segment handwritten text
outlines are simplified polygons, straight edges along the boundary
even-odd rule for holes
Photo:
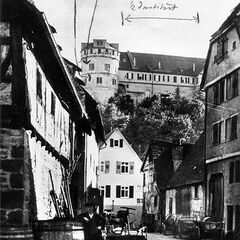
[[[170,11],[174,11],[174,10],[179,7],[174,3],[160,3],[162,2],[150,4],[146,4],[141,1],[136,1],[132,0],[130,3],[130,7],[132,11],[141,10],[157,10]]]

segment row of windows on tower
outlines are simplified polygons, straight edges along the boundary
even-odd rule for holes
[[[133,80],[136,76],[137,81],[138,80],[155,81],[161,82],[159,81],[166,82],[170,82],[170,76],[168,75],[162,75],[150,73],[151,74],[141,73],[137,73],[135,77],[135,75],[136,74],[132,73],[127,72],[125,78],[129,80]],[[180,81],[180,83],[190,84],[194,84],[197,85],[198,83],[198,77],[192,77],[191,80],[193,81],[190,81],[190,77],[175,76],[171,76],[172,78],[172,82],[174,83],[178,83],[176,82]]]
[[[118,52],[117,51],[109,49],[101,48],[92,48],[88,50],[84,50],[83,53],[85,56],[88,52],[88,54],[101,54],[114,55]]]
[[[104,64],[104,68],[103,69],[104,71],[108,71],[109,73],[110,69],[110,64]],[[91,71],[95,70],[95,66],[94,63],[90,63],[89,66],[89,71]]]
[[[100,85],[103,84],[103,78],[101,77],[97,77],[96,80],[96,84]],[[111,82],[112,85],[117,85],[117,80],[116,79],[112,79]],[[93,79],[89,78],[88,80],[89,82],[93,81]],[[85,79],[85,84],[87,84],[87,79]]]

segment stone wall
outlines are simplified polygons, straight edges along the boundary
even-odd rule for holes
[[[1,224],[28,224],[29,220],[29,211],[31,211],[30,200],[30,186],[29,182],[30,180],[28,160],[29,160],[29,155],[28,151],[26,147],[25,138],[25,134],[24,130],[16,129],[4,129],[4,128],[0,130],[0,157],[1,161],[0,168],[0,192],[1,190],[0,199],[1,204],[0,208]]]

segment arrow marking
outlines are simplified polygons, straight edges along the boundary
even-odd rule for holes
[[[192,17],[193,18],[175,18],[159,17],[131,17],[130,13],[125,19],[123,13],[124,12],[121,12],[122,24],[123,26],[125,22],[125,21],[132,22],[131,20],[135,19],[137,20],[141,19],[146,20],[152,19],[165,20],[176,20],[191,21],[195,21],[197,23],[201,22],[200,21],[199,14],[197,11],[197,15]]]

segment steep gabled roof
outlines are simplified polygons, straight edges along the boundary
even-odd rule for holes
[[[202,133],[202,134],[194,145],[192,149],[180,165],[176,172],[173,175],[167,185],[167,188],[174,188],[182,186],[195,184],[198,183],[202,183],[204,180],[204,169],[205,165],[204,154],[204,133]]]
[[[140,157],[139,157],[132,147],[127,140],[123,135],[119,129],[118,128],[114,128],[112,131],[105,135],[105,142],[107,142],[107,140],[111,137],[113,133],[117,132],[122,138],[126,143],[129,148],[137,158],[141,161]]]
[[[236,27],[239,38],[240,38],[240,2],[234,9],[227,19],[226,19],[217,31],[211,36],[213,38],[211,38],[209,47],[205,64],[203,74],[202,81],[200,85],[201,89],[204,89],[208,69],[211,55],[212,47],[212,46],[227,28],[229,28],[231,25]]]
[[[52,33],[53,28],[48,23],[44,13],[39,11],[29,0],[21,0],[17,1],[13,0],[1,0],[0,4],[1,6],[1,21],[16,21],[22,26],[24,37],[30,47],[30,49],[34,55],[44,72],[51,86],[62,103],[63,107],[68,111],[75,120],[81,117],[83,110],[81,103],[73,86],[71,79]]]
[[[120,52],[120,63],[119,70],[134,71],[151,72],[171,74],[180,75],[194,76],[198,76],[201,72],[203,70],[205,59],[201,58],[188,57],[176,56],[159,54],[141,53],[131,52]]]

